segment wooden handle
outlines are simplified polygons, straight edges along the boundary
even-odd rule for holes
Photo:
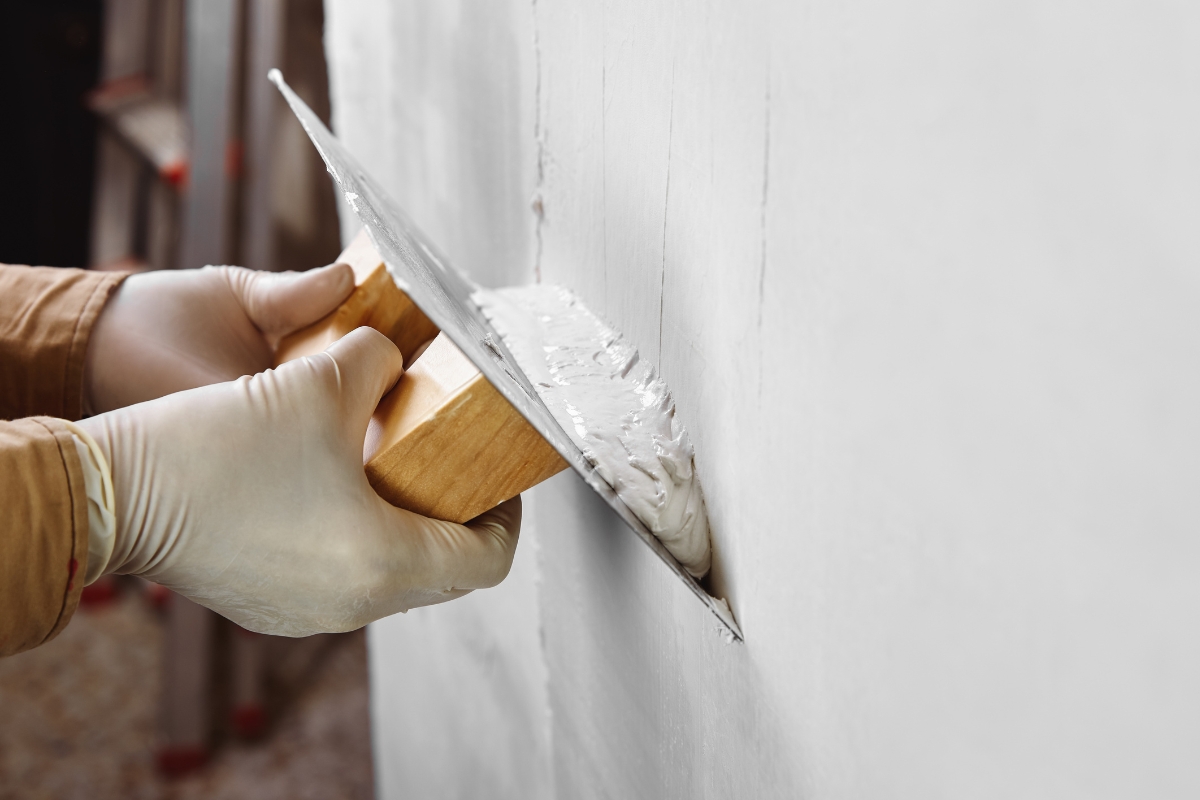
[[[431,517],[460,523],[471,519],[566,468],[567,464],[445,335],[396,287],[364,230],[338,258],[355,269],[356,289],[338,309],[313,325],[284,338],[277,349],[276,364],[321,351],[351,330],[367,324],[388,336],[406,357],[406,373],[378,405],[369,428],[363,456],[368,479],[377,492],[391,504]]]
[[[392,504],[431,517],[462,523],[556,474],[568,465],[444,334],[440,334],[381,402],[370,424],[364,455],[367,477],[378,493]]]
[[[421,346],[436,337],[439,330],[395,284],[364,229],[339,257],[337,261],[351,265],[355,275],[355,290],[335,311],[313,324],[283,338],[276,350],[275,365],[301,357],[318,353],[357,327],[368,326],[380,331],[396,344],[408,363]]]

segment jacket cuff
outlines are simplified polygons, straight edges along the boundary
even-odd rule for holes
[[[91,332],[108,299],[129,273],[103,273],[72,269],[0,265],[0,418],[11,419],[39,415],[75,420],[82,416],[84,367]]]
[[[88,552],[88,504],[82,466],[70,431],[61,420],[42,417],[0,423],[0,506],[5,507],[5,528],[0,531],[0,608],[0,656],[21,652],[52,640],[66,626],[78,606],[86,575]]]

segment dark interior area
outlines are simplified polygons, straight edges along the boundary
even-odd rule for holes
[[[4,122],[0,130],[0,262],[61,266],[86,266],[88,259],[89,231],[95,156],[96,120],[85,104],[86,94],[96,86],[99,64],[102,12],[100,0],[38,0],[34,2],[9,2],[0,5],[0,108],[4,108]]]

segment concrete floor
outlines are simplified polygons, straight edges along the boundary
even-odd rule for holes
[[[373,796],[365,635],[361,633],[301,640],[268,639],[268,659],[273,667],[268,697],[275,710],[267,737],[256,743],[238,742],[220,733],[213,760],[197,774],[171,782],[157,775],[153,760],[159,679],[161,627],[158,617],[136,592],[127,589],[116,602],[98,609],[81,609],[61,636],[44,647],[0,661],[0,800],[39,798],[63,800],[230,798],[297,798],[367,800]]]

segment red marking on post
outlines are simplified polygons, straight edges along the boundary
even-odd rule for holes
[[[171,599],[171,591],[162,585],[152,583],[147,586],[145,593],[145,597],[149,604],[156,610],[161,611],[165,610]]]
[[[237,735],[242,739],[251,740],[261,737],[265,731],[267,722],[265,708],[259,703],[245,703],[234,708],[231,715],[232,725]]]
[[[161,748],[156,755],[157,766],[161,774],[169,778],[180,778],[197,770],[207,762],[209,754],[207,748],[201,745],[191,746],[169,746]]]
[[[104,106],[118,103],[130,97],[146,94],[150,87],[146,75],[138,73],[107,81],[101,84],[85,95],[85,103],[94,110]]]
[[[119,586],[115,576],[108,575],[101,577],[90,585],[82,588],[80,599],[80,605],[94,609],[107,605],[116,600],[119,594]]]
[[[243,146],[240,139],[232,139],[227,142],[225,153],[225,161],[224,165],[226,176],[233,180],[237,180],[242,176],[243,163]]]
[[[189,166],[186,159],[181,158],[173,161],[163,166],[159,170],[159,175],[163,180],[177,190],[185,188],[188,182]]]

